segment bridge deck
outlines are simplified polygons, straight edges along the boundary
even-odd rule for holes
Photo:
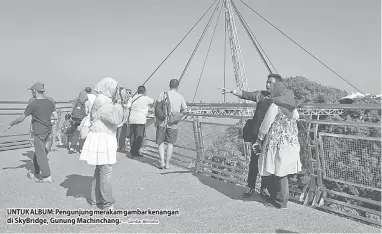
[[[126,224],[114,225],[85,224],[77,225],[64,224],[48,225],[31,225],[5,224],[8,217],[6,213],[6,208],[34,208],[91,209],[86,200],[89,195],[93,172],[93,168],[85,163],[78,160],[79,154],[68,155],[66,150],[60,149],[52,153],[50,163],[55,182],[51,184],[37,184],[27,179],[26,174],[27,169],[33,167],[29,158],[33,153],[33,148],[1,152],[0,185],[1,196],[0,203],[2,221],[0,227],[0,232],[147,232],[271,232],[275,233],[290,232],[381,232],[377,228],[297,204],[291,202],[288,210],[278,210],[274,208],[265,207],[261,198],[256,196],[248,200],[243,200],[241,196],[243,189],[204,176],[196,175],[189,171],[174,166],[168,170],[160,170],[155,167],[156,161],[146,157],[138,160],[126,157],[120,152],[118,156],[118,161],[113,170],[113,193],[118,202],[115,209],[179,209],[180,215],[170,216],[143,216],[119,217],[123,220],[132,219],[142,219],[159,220],[160,224],[154,225],[143,224],[139,225]],[[66,218],[62,216],[53,215],[57,218]]]

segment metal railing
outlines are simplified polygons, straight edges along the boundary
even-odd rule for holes
[[[340,109],[339,114],[317,111],[298,121],[299,137],[301,148],[300,155],[303,166],[303,171],[296,175],[289,175],[290,193],[290,199],[307,206],[336,213],[372,224],[381,225],[381,146],[380,123],[381,105],[311,105],[300,106],[300,111],[304,108],[335,110]],[[180,138],[175,145],[175,152],[191,144],[191,135],[194,139],[192,146],[187,149],[194,152],[185,160],[182,154],[175,153],[171,163],[188,168],[192,167],[197,172],[225,182],[246,187],[246,183],[250,153],[248,146],[241,137],[244,120],[250,118],[246,116],[226,116],[196,113],[191,121],[183,122],[179,125],[179,132],[187,132],[187,137]],[[376,111],[380,122],[359,122],[362,118],[347,121],[345,116],[350,116],[360,110],[364,112]],[[147,135],[152,152],[157,155],[156,147],[153,143],[155,139],[155,130],[152,128]],[[339,116],[343,117],[340,121]]]
[[[10,131],[10,134],[0,134],[0,151],[6,151],[32,147],[31,140],[30,124],[28,124],[28,120],[26,118],[24,125],[27,123],[28,127],[22,129],[19,134],[12,134],[12,131]],[[18,101],[0,101],[0,117],[10,117],[6,120],[2,120],[0,124],[4,126],[8,124],[23,113],[28,102]],[[72,104],[68,102],[56,102],[56,107],[59,115],[59,119],[53,127],[56,131],[61,123],[63,118],[62,113],[71,111],[72,107]]]

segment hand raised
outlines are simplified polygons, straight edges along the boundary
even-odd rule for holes
[[[231,93],[233,92],[233,90],[225,88],[221,88],[221,90],[222,94]]]

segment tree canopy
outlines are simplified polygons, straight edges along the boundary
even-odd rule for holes
[[[340,99],[348,94],[345,90],[342,90],[328,86],[323,85],[313,81],[311,81],[304,77],[300,76],[292,77],[285,78],[284,83],[288,88],[294,92],[295,98],[297,103],[295,104],[299,105],[303,103],[329,103],[327,104],[334,103],[339,103],[339,99]]]

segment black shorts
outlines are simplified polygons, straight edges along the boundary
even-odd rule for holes
[[[156,144],[158,144],[158,145],[164,142],[173,144],[176,142],[178,133],[178,129],[172,129],[170,128],[157,126],[156,133]]]

